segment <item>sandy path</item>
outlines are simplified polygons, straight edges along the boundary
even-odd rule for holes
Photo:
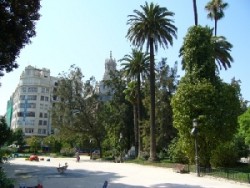
[[[81,156],[81,160],[78,164],[74,158],[50,158],[50,161],[46,161],[46,156],[44,161],[36,162],[26,161],[22,158],[11,159],[9,164],[4,164],[4,168],[10,177],[14,178],[16,181],[15,187],[19,188],[19,184],[23,183],[27,186],[34,186],[41,182],[44,188],[102,188],[104,181],[108,180],[108,188],[150,188],[217,188],[250,188],[250,184],[245,184],[213,178],[207,176],[203,177],[196,177],[195,174],[183,174],[175,173],[170,169],[157,167],[143,166],[134,164],[122,163],[114,163],[94,161],[90,161],[88,157]],[[68,170],[63,174],[59,174],[56,169],[59,164],[63,165],[66,161],[68,164]]]

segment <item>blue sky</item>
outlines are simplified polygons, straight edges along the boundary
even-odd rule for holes
[[[41,0],[42,7],[40,10],[41,17],[36,26],[37,35],[32,39],[32,43],[24,47],[16,61],[21,66],[12,72],[7,74],[1,79],[0,96],[1,102],[0,111],[0,115],[4,114],[6,110],[6,103],[16,88],[21,74],[25,67],[29,65],[35,66],[38,68],[49,68],[52,76],[56,76],[63,71],[68,71],[70,65],[74,64],[81,68],[86,79],[94,75],[97,80],[101,80],[103,76],[105,59],[109,57],[111,51],[115,59],[119,60],[126,54],[131,52],[132,47],[129,41],[125,38],[128,28],[126,24],[129,14],[133,14],[134,9],[140,10],[140,5],[145,5],[145,0],[105,0],[107,1],[93,0],[89,1],[85,0]],[[250,26],[248,22],[250,17],[250,0],[244,0],[239,1],[233,0],[223,0],[230,5],[225,11],[225,17],[218,24],[218,30],[217,35],[222,35],[226,37],[229,42],[233,44],[232,55],[234,59],[231,70],[220,70],[220,77],[226,82],[230,82],[233,77],[241,81],[241,92],[245,100],[250,100],[250,90],[248,88],[250,79],[249,72],[250,65],[249,64]],[[164,57],[168,57],[168,63],[171,67],[177,60],[179,67],[178,73],[181,77],[184,73],[181,69],[181,61],[178,56],[178,53],[188,28],[194,24],[192,0],[154,0],[153,2],[166,7],[176,15],[173,18],[178,29],[178,39],[174,41],[174,45],[165,50],[160,48],[155,58],[159,60]],[[199,24],[203,26],[207,25],[213,27],[214,22],[207,18],[207,13],[204,8],[208,0],[197,0]],[[119,68],[119,62],[117,62]]]

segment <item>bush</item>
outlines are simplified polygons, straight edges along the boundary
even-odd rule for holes
[[[238,158],[238,154],[237,147],[232,143],[226,143],[218,145],[218,147],[213,151],[212,152],[211,160],[210,161],[212,166],[217,167],[232,167],[236,165]]]
[[[175,140],[174,138],[169,146],[168,150],[168,154],[170,158],[171,161],[175,163],[180,163],[187,164],[189,162],[187,157],[183,151],[182,147],[181,149],[181,143],[177,141],[179,140],[176,137]]]
[[[0,169],[0,187],[3,188],[14,188],[13,180],[6,177],[6,174],[2,171],[4,170]]]
[[[62,148],[60,152],[60,153],[62,156],[73,157],[75,154],[75,149],[73,148]]]

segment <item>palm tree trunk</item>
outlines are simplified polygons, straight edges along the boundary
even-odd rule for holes
[[[137,78],[137,103],[138,119],[138,156],[140,156],[140,152],[142,151],[142,147],[141,134],[141,127],[140,129],[142,120],[141,113],[141,96],[140,87],[141,83],[140,78],[140,73],[138,73]]]
[[[193,8],[194,14],[195,24],[197,27],[198,23],[198,18],[197,7],[196,0],[193,0]]]
[[[133,104],[133,108],[134,122],[134,132],[135,146],[135,156],[137,159],[138,155],[138,122],[137,113],[136,104]]]
[[[150,103],[151,107],[150,112],[150,156],[149,160],[154,161],[156,160],[156,137],[155,116],[155,70],[154,57],[154,53],[153,38],[150,38],[150,100],[151,98]]]
[[[215,17],[215,36],[217,36],[217,19]]]

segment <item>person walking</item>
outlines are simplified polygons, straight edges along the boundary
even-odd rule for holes
[[[78,151],[76,153],[76,161],[79,162],[80,160],[80,155]]]

